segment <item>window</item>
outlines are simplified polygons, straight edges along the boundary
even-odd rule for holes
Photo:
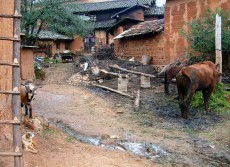
[[[89,16],[91,21],[96,21],[96,15],[91,15]]]

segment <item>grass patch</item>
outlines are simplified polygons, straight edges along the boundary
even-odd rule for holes
[[[214,110],[212,111],[223,112],[230,113],[230,103],[227,98],[230,94],[229,92],[225,90],[225,85],[222,83],[218,83],[214,91],[211,96],[210,100],[209,101],[209,109]],[[194,95],[191,105],[195,108],[203,108],[203,105],[204,101],[203,96],[201,90]]]
[[[42,136],[51,135],[53,135],[55,132],[53,129],[49,128],[45,129],[44,130],[42,133]]]
[[[76,139],[74,137],[70,136],[63,139],[67,142],[69,142],[74,143],[74,142]]]

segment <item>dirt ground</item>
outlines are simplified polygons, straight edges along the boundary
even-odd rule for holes
[[[191,118],[187,120],[181,118],[177,100],[175,100],[175,86],[171,85],[172,96],[167,97],[164,95],[161,80],[160,78],[151,79],[152,87],[147,89],[141,88],[141,106],[139,112],[135,112],[133,108],[133,100],[114,93],[90,86],[75,86],[71,85],[66,82],[70,76],[76,72],[76,67],[71,63],[66,63],[62,64],[53,64],[48,68],[45,69],[46,73],[46,77],[45,81],[35,81],[39,88],[33,106],[33,114],[45,117],[50,121],[50,128],[45,130],[41,134],[36,133],[35,139],[37,143],[38,154],[33,154],[28,152],[24,152],[24,161],[25,167],[89,167],[139,167],[162,166],[230,166],[230,115],[226,113],[224,114],[211,112],[199,111],[195,109],[191,109]],[[134,75],[128,86],[128,93],[134,95],[139,86],[139,77]],[[101,83],[116,89],[117,83],[116,78],[111,78]],[[6,166],[3,161],[0,160],[0,166]],[[144,71],[151,73],[151,69],[144,68],[150,71]],[[23,129],[23,131],[29,131],[29,129]]]

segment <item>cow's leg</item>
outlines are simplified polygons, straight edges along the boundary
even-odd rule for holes
[[[169,77],[167,73],[167,70],[165,73],[164,84],[165,94],[169,95],[169,87],[168,89],[169,83]]]
[[[187,119],[189,118],[188,106],[184,104],[183,103],[181,110],[181,117]]]
[[[212,91],[213,93],[214,88],[210,88],[206,90],[202,90],[203,95],[204,99],[204,108],[207,112],[208,110],[208,102],[210,98]]]
[[[184,93],[182,89],[181,91],[181,89],[178,85],[178,89],[179,101],[179,106],[181,110],[181,117],[187,119],[188,117],[188,109],[185,104],[184,102],[185,92]]]

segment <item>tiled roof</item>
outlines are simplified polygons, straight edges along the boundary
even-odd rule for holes
[[[95,22],[93,27],[96,29],[106,29],[110,27],[116,23],[116,19],[110,19],[112,20],[97,22]]]
[[[145,11],[145,15],[164,15],[165,7],[165,6],[160,7],[156,6],[152,7],[149,8],[149,9]]]
[[[115,23],[106,30],[109,31],[110,31],[114,29],[114,27],[115,27],[122,24],[123,23],[127,22],[132,23],[130,22],[135,22],[135,24],[140,23],[138,22],[142,22],[142,20],[140,20],[129,18],[123,18],[125,19],[121,20],[120,21]]]
[[[58,33],[46,30],[41,30],[41,32],[39,34],[39,39],[43,39],[44,41],[44,39],[59,40],[71,40],[73,39],[64,35],[58,34]]]
[[[161,20],[149,21],[142,22],[138,24],[133,26],[129,29],[120,34],[113,39],[119,39],[123,38],[136,36],[141,35],[152,33],[155,33],[163,31],[164,27],[164,21],[162,18]]]
[[[144,5],[140,5],[139,4],[132,6],[125,9],[117,13],[110,17],[113,18],[122,13],[124,13],[131,9],[132,9],[136,7],[141,7],[145,9],[148,9],[149,7]]]
[[[137,4],[145,5],[149,5],[150,6],[156,0],[115,0],[113,1],[96,2],[94,3],[76,3],[77,7],[74,12],[76,13],[94,11],[98,11],[114,9],[125,8],[133,6]],[[71,7],[74,8],[74,6]],[[72,5],[74,5],[73,3]]]

